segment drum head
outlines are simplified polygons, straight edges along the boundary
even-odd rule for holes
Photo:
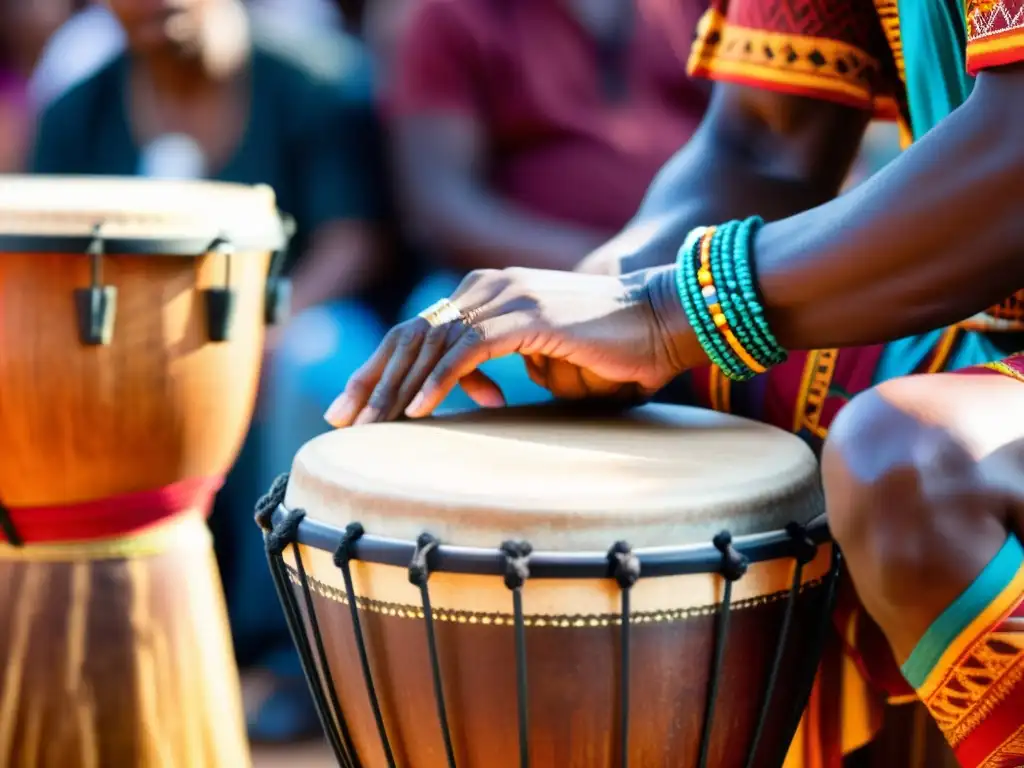
[[[706,543],[721,529],[739,535],[778,529],[793,521],[804,523],[824,512],[816,460],[803,441],[778,429],[729,415],[688,407],[649,405],[614,415],[564,406],[517,408],[338,430],[315,439],[302,448],[294,462],[285,505],[304,508],[311,519],[341,528],[356,520],[375,536],[412,540],[426,530],[450,545],[493,547],[510,538],[530,541],[538,551],[606,551],[611,541],[626,540],[636,548]]]
[[[107,253],[155,254],[190,256],[204,254],[218,237],[227,240],[240,250],[267,251],[279,249],[286,242],[273,191],[264,185],[255,187],[202,181],[167,181],[150,179],[106,177],[8,176],[0,186],[0,252],[83,252],[92,240],[97,226]]]

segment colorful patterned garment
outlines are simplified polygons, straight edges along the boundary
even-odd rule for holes
[[[965,767],[1012,768],[1024,765],[1024,548],[1016,537],[1011,535],[1002,549],[977,579],[930,627],[902,667],[903,674],[914,688],[954,749],[959,762]]]
[[[984,69],[1024,60],[1024,0],[966,0],[966,12],[960,0],[817,0],[714,0],[701,21],[688,66],[692,75],[832,101],[873,112],[876,117],[899,120],[905,143],[921,136],[964,101],[974,85],[971,77]],[[973,330],[1024,330],[1024,289],[963,326]]]
[[[983,69],[1024,61],[1024,0],[946,0],[714,0],[700,23],[689,66],[692,75],[825,100],[872,112],[876,117],[898,120],[905,145],[923,134],[968,99],[975,75]],[[1024,289],[989,310],[954,327],[874,347],[796,353],[786,364],[743,384],[732,383],[713,368],[692,373],[689,384],[697,402],[790,429],[819,448],[836,413],[854,395],[881,381],[909,374],[957,370],[984,365],[1024,346]],[[879,630],[852,601],[853,609],[837,611],[840,650],[827,656],[787,767],[839,768],[842,756],[870,740],[880,724],[880,704],[887,697],[913,695],[890,659],[878,669],[864,664],[887,648]],[[1000,364],[970,370],[1019,377],[1024,368],[1019,355]],[[994,758],[965,763],[974,766],[1024,765],[1024,760],[1006,763]],[[874,653],[861,656],[853,651],[870,648]]]
[[[848,580],[843,582],[832,621],[837,631],[827,646],[809,705],[784,768],[842,768],[843,757],[868,743],[879,730],[885,702],[896,704],[919,700],[925,703],[964,768],[1019,768],[1024,765],[1024,563],[1015,553],[1021,546],[1012,536],[1007,550],[989,566],[984,575],[935,623],[901,671],[881,630],[862,609]],[[965,369],[953,375],[1004,375],[1024,383],[1024,353],[1003,360]],[[824,418],[835,415],[831,405]]]

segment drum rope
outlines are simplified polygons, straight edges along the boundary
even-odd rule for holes
[[[19,534],[8,509],[0,502],[0,531],[9,544],[16,547],[23,547],[24,541]]]
[[[732,588],[734,583],[744,576],[748,567],[748,560],[733,547],[731,534],[727,531],[722,531],[713,538],[713,545],[722,555],[720,572],[725,580],[722,604],[715,623],[715,640],[713,649],[712,668],[708,686],[707,705],[705,713],[698,763],[699,768],[707,768],[714,717],[724,656],[725,645],[731,616]]]
[[[364,528],[359,522],[353,522],[348,525],[333,555],[334,564],[339,568],[342,574],[348,599],[353,630],[368,696],[388,768],[396,768],[396,763],[390,743],[374,682],[357,604],[357,597],[354,589],[350,563],[353,558],[353,547],[364,534]]]
[[[623,768],[628,768],[629,762],[630,700],[630,688],[631,684],[630,667],[631,652],[630,648],[631,624],[631,590],[641,576],[641,565],[639,559],[633,552],[629,544],[620,540],[609,550],[608,559],[613,567],[613,575],[620,589],[621,598],[620,683],[620,763]]]
[[[427,638],[428,650],[432,671],[435,700],[449,768],[456,768],[456,762],[445,702],[443,686],[434,628],[433,616],[428,584],[430,574],[429,565],[430,556],[440,544],[439,540],[427,532],[419,536],[408,570],[410,583],[420,589]]]
[[[522,598],[522,590],[530,575],[529,558],[532,553],[532,546],[527,542],[506,541],[500,547],[506,561],[504,580],[505,586],[512,592],[513,602],[515,646],[516,652],[516,670],[520,768],[530,768],[529,741],[528,676],[526,646],[526,637]]]
[[[805,527],[796,523],[791,523],[786,530],[791,539],[795,549],[794,553],[795,565],[788,598],[780,628],[779,635],[753,737],[745,765],[746,768],[754,768],[755,762],[769,714],[785,651],[788,646],[789,636],[796,605],[802,584],[804,567],[815,559],[819,547],[809,536]]]
[[[819,622],[810,643],[812,652],[807,655],[814,662],[807,665],[804,674],[804,679],[798,684],[795,705],[784,733],[790,736],[796,733],[803,715],[817,676],[820,661],[832,623],[832,618],[840,575],[842,558],[839,549],[833,543],[831,562],[825,583],[825,593],[822,598],[822,604],[818,612]],[[783,766],[790,744],[786,743],[781,746],[782,751],[775,764]]]
[[[298,527],[305,517],[304,509],[289,510],[277,525],[273,525],[273,514],[283,504],[289,476],[285,473],[275,480],[270,490],[257,502],[255,519],[264,532],[266,552],[276,591],[283,607],[291,636],[298,651],[301,666],[311,691],[322,727],[341,768],[359,768],[359,763],[337,698],[312,600],[308,579],[297,544]],[[310,621],[310,626],[315,640],[324,683],[334,709],[329,708],[321,687],[315,684],[319,677],[316,658],[302,629],[303,620],[287,575],[282,555],[290,544],[293,551]]]

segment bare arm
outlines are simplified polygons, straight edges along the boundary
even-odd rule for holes
[[[485,139],[478,125],[470,118],[452,114],[401,118],[395,126],[396,157],[404,201],[416,227],[452,265],[461,268],[499,268],[514,266],[553,269],[570,269],[593,248],[605,241],[610,233],[593,231],[538,217],[502,199],[486,186]]]
[[[695,226],[758,214],[769,220],[785,218],[836,197],[854,159],[870,116],[865,112],[816,100],[728,84],[717,84],[707,114],[691,141],[670,160],[653,182],[633,223],[622,233],[589,257],[577,270],[609,274],[621,274],[671,263],[687,232]]]
[[[842,197],[801,214],[765,226],[755,244],[756,270],[772,327],[783,346],[792,349],[826,348],[882,342],[941,327],[980,312],[1024,286],[1024,187],[1024,143],[1019,139],[1024,122],[1024,64],[980,74],[970,99],[880,173]],[[692,361],[695,350],[685,323],[677,319],[679,354]],[[658,304],[665,306],[671,277],[664,270],[655,280],[664,284]]]
[[[298,314],[303,310],[339,296],[351,296],[368,287],[382,272],[383,247],[377,232],[370,224],[356,221],[334,221],[323,225],[314,233],[310,247],[292,275],[292,314]]]

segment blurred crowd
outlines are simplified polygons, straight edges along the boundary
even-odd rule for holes
[[[319,728],[263,559],[261,538],[250,517],[255,500],[307,439],[326,429],[321,414],[355,368],[372,352],[388,326],[451,293],[466,270],[514,265],[566,270],[629,223],[652,177],[697,128],[708,102],[710,85],[687,78],[685,63],[703,0],[149,0],[0,0],[0,173],[139,175],[270,184],[297,226],[287,266],[293,285],[292,320],[268,335],[260,399],[250,434],[211,516],[240,665],[270,681],[248,717],[256,740],[287,742],[318,733]],[[513,403],[544,397],[518,360],[498,360],[487,369]],[[851,184],[886,162],[896,152],[897,137],[882,127],[872,130]],[[455,392],[448,405],[469,405]]]

